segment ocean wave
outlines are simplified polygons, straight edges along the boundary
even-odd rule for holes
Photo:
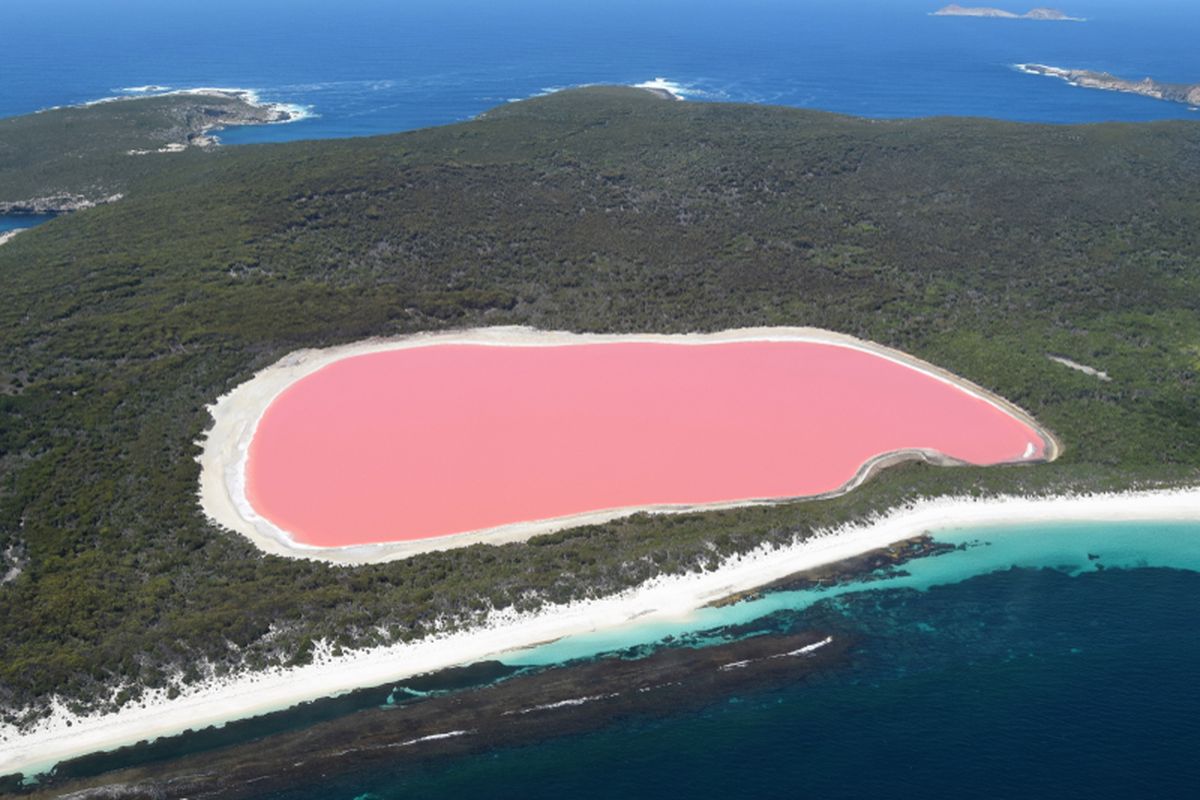
[[[598,700],[609,699],[620,696],[619,692],[573,698],[539,705],[517,710],[504,712],[503,716],[518,714],[523,715],[536,712],[583,705]]]
[[[450,732],[432,734],[401,742],[390,746],[395,747],[405,747],[424,742],[448,739],[471,734],[476,731],[460,730],[448,731]]]
[[[794,656],[807,655],[833,642],[833,636],[829,636],[822,640],[788,652],[781,655],[793,658]]]
[[[671,80],[661,77],[656,77],[651,80],[633,84],[634,88],[648,89],[653,91],[664,92],[677,99],[684,99],[690,95],[695,94],[692,88]]]
[[[634,88],[640,88],[667,92],[676,98],[684,100],[693,99],[720,101],[727,101],[733,98],[727,89],[717,88],[710,79],[699,78],[686,82],[676,81],[661,76],[657,76],[651,80],[633,84]],[[747,100],[752,103],[757,100]]]

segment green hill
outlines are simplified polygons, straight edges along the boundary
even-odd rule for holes
[[[207,663],[221,670],[306,659],[313,639],[327,636],[344,648],[418,636],[440,616],[464,622],[488,607],[573,598],[618,588],[889,506],[920,494],[1089,489],[1200,481],[1200,127],[1178,121],[1140,125],[1037,126],[964,119],[877,121],[782,108],[666,102],[636,90],[595,88],[507,105],[468,123],[386,137],[232,148],[112,161],[129,144],[110,128],[93,135],[120,143],[96,156],[125,199],[49,222],[0,247],[0,576],[16,575],[0,586],[0,704],[12,711],[56,693],[94,704],[98,689],[125,681],[162,686],[176,667],[193,680]],[[668,517],[638,517],[499,547],[482,546],[350,569],[262,556],[243,539],[207,524],[196,501],[198,439],[208,423],[206,404],[290,350],[414,330],[516,323],[582,331],[682,331],[779,324],[828,327],[899,347],[963,375],[1024,406],[1062,438],[1067,452],[1053,465],[992,470],[900,467],[839,500]],[[37,189],[34,157],[6,151],[0,168]],[[1107,383],[1048,360],[1050,352],[1107,371]],[[3,123],[38,126],[41,115]]]

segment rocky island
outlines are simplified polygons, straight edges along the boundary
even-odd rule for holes
[[[1017,64],[1017,69],[1028,74],[1059,78],[1074,86],[1086,88],[1137,94],[1157,99],[1187,104],[1193,106],[1200,106],[1200,83],[1182,84],[1160,82],[1148,77],[1141,80],[1124,79],[1109,73],[1084,70],[1068,69],[1036,64]]]
[[[955,4],[950,4],[933,13],[934,16],[962,16],[1013,19],[1024,19],[1046,21],[1086,21],[1082,18],[1070,16],[1060,10],[1047,8],[1036,8],[1022,14],[991,7],[966,7]]]

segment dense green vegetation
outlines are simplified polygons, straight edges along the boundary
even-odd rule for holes
[[[381,138],[236,148],[157,161],[157,170],[125,175],[127,199],[50,222],[0,247],[0,578],[15,564],[21,573],[0,587],[0,704],[12,711],[57,691],[83,704],[124,681],[161,686],[176,666],[190,680],[204,672],[304,659],[321,636],[347,648],[418,636],[439,617],[464,621],[492,606],[529,606],[612,591],[664,570],[677,572],[765,542],[779,542],[926,494],[1114,488],[1200,481],[1200,127],[1190,124],[1034,126],[975,120],[867,121],[799,110],[667,102],[633,90],[587,89],[509,105],[469,123]],[[208,424],[207,403],[292,349],[417,330],[505,323],[586,331],[680,331],[777,324],[825,326],[905,349],[991,388],[1029,410],[1065,441],[1065,455],[1052,465],[984,470],[903,466],[841,499],[682,516],[641,516],[500,547],[480,546],[377,566],[348,568],[262,556],[240,537],[207,524],[196,503],[198,439]],[[1056,353],[1108,371],[1107,384],[1047,360]]]
[[[38,114],[0,119],[0,212],[11,206],[26,211],[32,201],[42,200],[37,210],[69,210],[80,201],[97,202],[125,191],[129,184],[163,168],[163,159],[199,158],[204,153],[154,153],[168,144],[184,144],[218,121],[251,120],[268,117],[270,112],[228,95],[170,95],[47,110]]]

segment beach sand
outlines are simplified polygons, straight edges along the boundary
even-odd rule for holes
[[[112,714],[79,717],[57,704],[52,715],[27,731],[0,725],[0,774],[44,771],[59,760],[260,714],[356,688],[382,685],[414,675],[489,658],[569,635],[655,620],[686,618],[690,612],[716,600],[750,590],[801,571],[841,560],[931,531],[967,526],[1061,521],[1200,520],[1200,489],[1173,491],[1044,498],[946,498],[918,502],[871,520],[822,533],[805,541],[777,548],[764,547],[728,560],[715,570],[658,578],[614,596],[570,604],[548,606],[534,613],[516,614],[509,610],[493,613],[486,624],[470,630],[432,636],[416,642],[334,655],[322,643],[310,665],[239,675],[186,687],[172,700],[159,690],[142,702]]]

